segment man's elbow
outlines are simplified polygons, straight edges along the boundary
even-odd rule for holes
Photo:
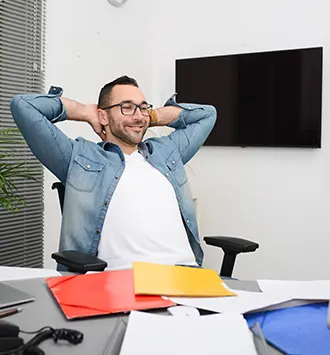
[[[207,117],[210,124],[213,129],[213,125],[214,126],[217,119],[217,111],[215,107],[211,105],[207,105],[206,107],[208,112],[208,117]]]
[[[12,114],[15,120],[16,112],[17,114],[20,110],[21,105],[22,101],[22,96],[24,96],[20,94],[16,94],[12,99],[10,103],[10,109]]]
[[[30,103],[33,96],[29,94],[17,94],[11,99],[10,106],[10,110],[12,114],[13,119],[17,122],[20,118],[26,117],[29,111],[36,109]]]

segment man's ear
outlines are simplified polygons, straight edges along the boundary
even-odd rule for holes
[[[106,112],[104,110],[98,109],[97,111],[99,123],[103,126],[107,126],[109,122],[108,123],[108,118]]]

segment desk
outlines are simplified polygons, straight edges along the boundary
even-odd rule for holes
[[[65,341],[55,344],[51,338],[41,343],[40,347],[48,355],[56,354],[67,355],[107,355],[119,355],[118,350],[111,353],[103,353],[108,341],[117,324],[121,320],[127,323],[127,316],[123,315],[115,315],[79,320],[67,321],[57,303],[50,292],[43,277],[36,279],[8,281],[5,283],[33,295],[37,298],[34,302],[23,304],[23,312],[10,316],[5,319],[19,326],[22,330],[31,331],[37,330],[48,325],[54,328],[67,328],[79,330],[84,334],[84,339],[82,343],[78,345],[70,345]],[[256,281],[250,281],[225,280],[229,287],[251,291],[255,291],[260,290]],[[278,355],[281,353],[271,348],[268,355]],[[26,340],[30,339],[33,335],[21,334],[20,336]],[[160,311],[163,314],[168,312]]]

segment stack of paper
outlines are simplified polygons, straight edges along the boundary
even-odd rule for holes
[[[165,265],[141,262],[133,262],[134,278],[134,288],[136,294],[161,295],[164,296],[199,296],[203,297],[220,296],[236,296],[236,294],[224,286],[223,281],[215,271],[207,269],[178,266]]]
[[[290,297],[286,297],[285,295],[275,294],[266,294],[259,292],[236,291],[238,297],[222,297],[202,298],[196,297],[192,298],[184,297],[170,297],[170,300],[177,304],[194,307],[215,312],[234,314],[244,314],[251,311],[264,309],[269,306],[281,304],[290,300]]]
[[[226,315],[218,314],[199,317],[178,317],[164,316],[134,311],[130,314],[126,332],[121,350],[120,355],[153,355],[157,354],[172,355],[181,354],[198,355],[204,354],[213,355],[223,354],[230,355],[257,355],[252,334],[249,329],[245,320],[241,315]]]
[[[330,280],[301,281],[295,281],[273,280],[258,280],[259,287],[265,294],[274,295],[282,295],[291,299],[306,300],[330,300]]]

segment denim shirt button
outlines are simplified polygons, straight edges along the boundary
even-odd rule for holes
[[[89,165],[87,165],[87,169],[90,169],[92,167]]]
[[[169,177],[169,174],[168,173],[164,174],[167,176],[165,177]]]
[[[187,224],[189,224],[191,222],[188,220],[186,220]]]

